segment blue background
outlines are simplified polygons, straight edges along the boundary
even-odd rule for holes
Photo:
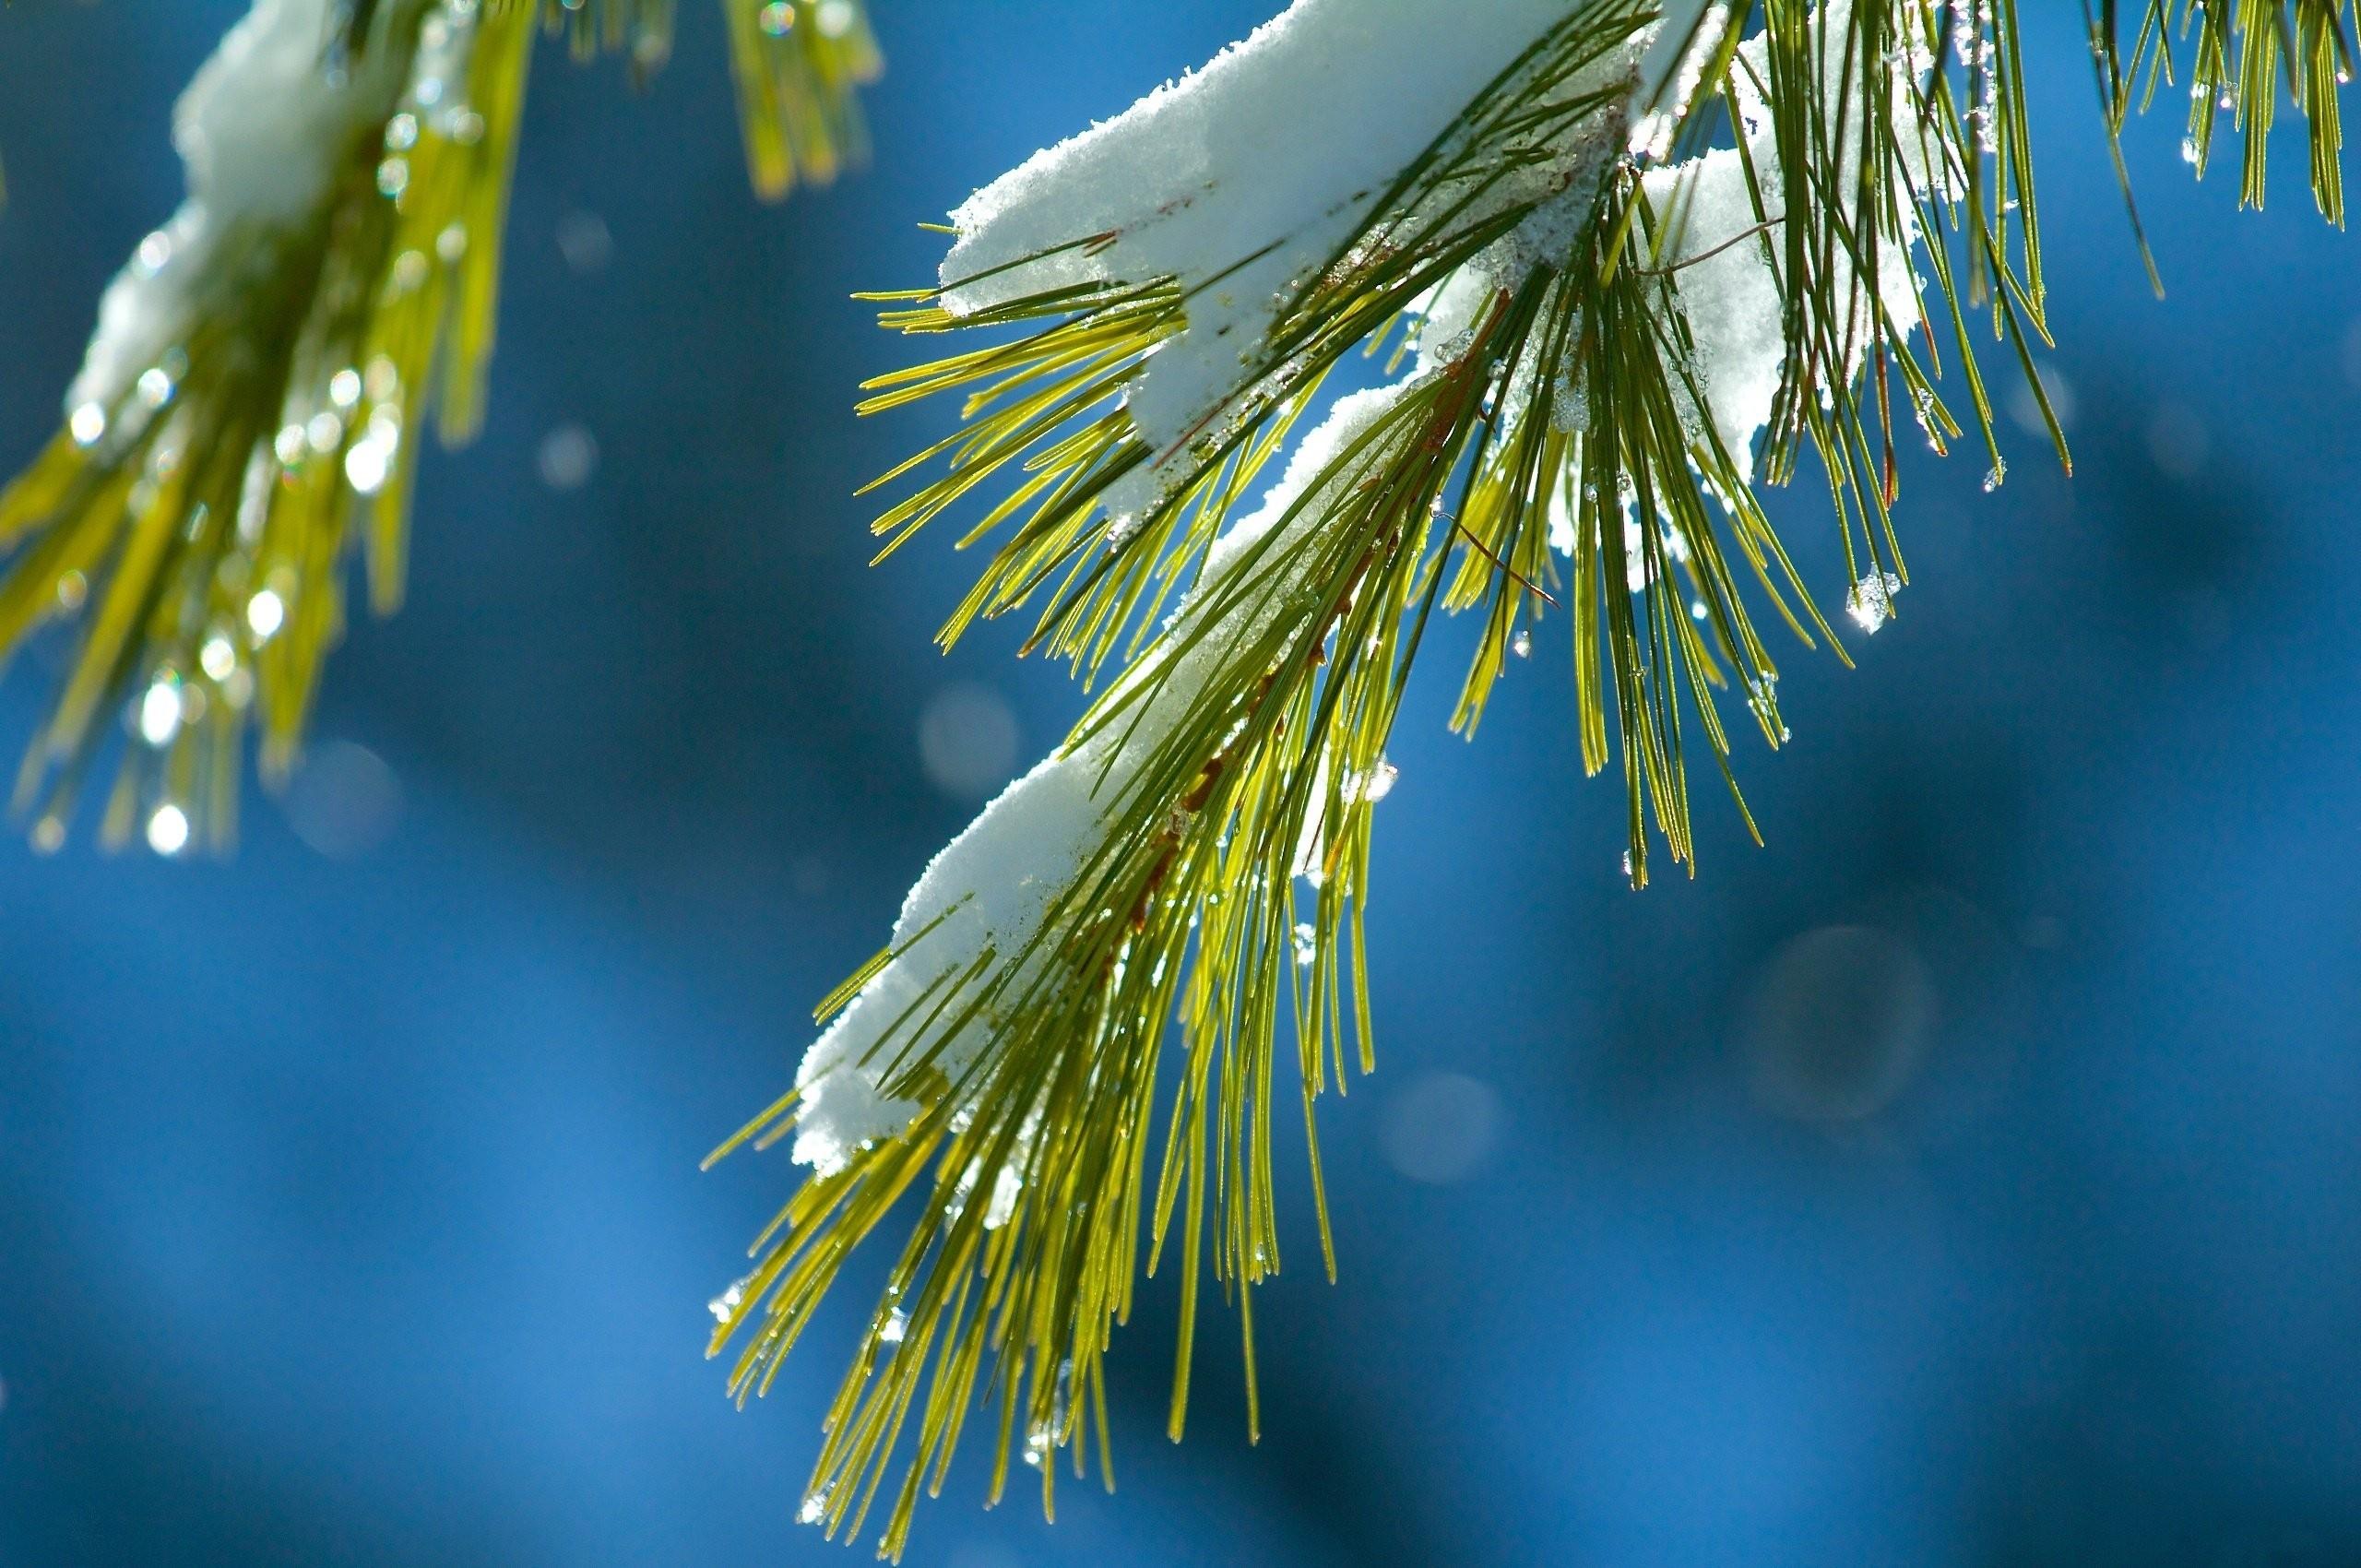
[[[1249,1450],[1229,1342],[1203,1357],[1190,1442],[1160,1437],[1173,1313],[1167,1286],[1117,1347],[1119,1497],[1066,1486],[1054,1528],[1021,1496],[985,1515],[978,1452],[923,1515],[912,1562],[971,1568],[1074,1563],[2341,1563],[2361,1561],[2361,673],[2355,652],[2361,255],[2312,215],[2291,137],[2268,214],[2236,217],[2230,170],[2192,187],[2167,113],[2130,148],[2173,299],[2148,295],[2106,168],[2073,7],[2035,6],[2057,376],[2072,390],[2073,481],[2015,424],[2011,482],[1986,497],[1980,461],[1912,464],[1904,517],[1915,583],[1857,670],[1788,659],[1789,750],[1741,757],[1765,849],[1701,793],[1703,874],[1633,896],[1619,878],[1620,787],[1580,781],[1558,622],[1470,748],[1443,733],[1451,661],[1438,654],[1394,748],[1403,781],[1381,813],[1374,986],[1382,1071],[1325,1117],[1343,1283],[1320,1283],[1295,1182],[1296,1268],[1259,1300],[1265,1439]],[[776,1154],[697,1175],[695,1160],[792,1071],[814,1001],[881,942],[908,882],[974,808],[921,767],[920,719],[953,682],[998,694],[1026,758],[1054,742],[1078,695],[991,628],[948,662],[928,645],[967,568],[936,536],[873,572],[854,486],[941,427],[936,410],[856,422],[852,384],[903,357],[848,293],[924,279],[941,245],[913,223],[1245,30],[1259,5],[904,0],[878,7],[893,74],[872,96],[878,157],[863,178],[771,210],[747,195],[711,7],[685,6],[680,57],[646,95],[546,55],[533,94],[489,432],[424,468],[410,607],[357,631],[333,664],[319,724],[330,831],[256,798],[234,863],[0,853],[0,1563],[429,1565],[847,1561],[791,1520],[851,1314],[825,1323],[761,1407],[735,1412],[700,1351],[706,1303],[793,1178]],[[0,222],[0,460],[15,468],[53,425],[102,281],[179,196],[168,104],[237,6],[18,6],[0,18],[0,125],[14,200]],[[1781,505],[1830,612],[1842,593],[1811,481]],[[55,649],[22,658],[0,691],[0,730],[28,732]],[[576,425],[598,444],[587,485],[543,482],[545,439]],[[603,267],[570,266],[556,240],[591,212],[612,238]]]

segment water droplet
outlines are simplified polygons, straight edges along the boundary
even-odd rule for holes
[[[108,420],[105,409],[95,401],[82,403],[71,411],[68,422],[69,433],[77,445],[86,448],[95,445],[106,433]]]
[[[358,372],[349,367],[336,373],[330,379],[328,389],[330,400],[337,408],[349,410],[358,402],[362,390],[362,379]]]
[[[323,410],[311,418],[304,427],[304,439],[313,451],[324,456],[334,452],[343,441],[344,426],[342,419],[333,411]]]
[[[1739,1007],[1736,1034],[1757,1104],[1775,1114],[1825,1125],[1859,1122],[1890,1109],[1918,1077],[1935,1043],[1940,1000],[1933,975],[1912,944],[1881,929],[1841,926],[1814,930],[1786,943],[1762,964]]]
[[[1028,1467],[1039,1469],[1055,1445],[1055,1434],[1053,1429],[1046,1423],[1033,1425],[1027,1431],[1023,1458]]]
[[[956,683],[931,695],[920,713],[917,737],[919,764],[928,782],[947,798],[970,804],[989,799],[1011,779],[1020,762],[1021,734],[1017,718],[1008,702],[993,688],[975,683]],[[1188,831],[1186,819],[1171,825],[1175,838]]]
[[[1388,1162],[1400,1175],[1421,1184],[1442,1185],[1462,1182],[1477,1173],[1494,1153],[1505,1116],[1499,1092],[1479,1080],[1458,1074],[1435,1072],[1420,1075],[1389,1095],[1382,1110],[1378,1142]]]
[[[389,150],[397,152],[406,151],[415,146],[418,138],[419,127],[416,115],[404,112],[396,114],[387,123],[385,144]]]
[[[371,434],[348,450],[344,463],[346,477],[354,491],[362,495],[374,495],[381,490],[389,475],[395,442],[381,435],[373,421]]]
[[[728,1322],[744,1300],[746,1280],[742,1279],[733,1283],[707,1303],[709,1311],[718,1322]]]
[[[762,7],[758,15],[759,25],[765,34],[775,37],[783,36],[792,30],[795,18],[793,6],[785,0],[773,0]]]
[[[2161,472],[2182,481],[2192,481],[2201,473],[2210,455],[2211,434],[2201,421],[2186,407],[2169,403],[2159,408],[2150,420],[2146,433],[2150,457]]]
[[[350,741],[332,740],[308,747],[302,765],[288,782],[280,804],[291,832],[314,851],[332,861],[355,861],[384,844],[397,828],[405,808],[404,791],[397,773],[375,753]]]
[[[562,216],[556,227],[555,239],[566,267],[579,276],[602,271],[611,258],[612,247],[611,233],[602,218],[595,212],[576,208]]]
[[[398,197],[408,186],[409,173],[408,160],[398,157],[389,157],[381,162],[377,170],[376,184],[381,194],[389,197]]]
[[[151,410],[160,409],[170,400],[174,389],[171,376],[160,367],[151,367],[142,373],[136,385],[140,399]]]
[[[540,445],[537,460],[540,473],[544,482],[554,491],[566,492],[581,488],[595,473],[599,454],[595,439],[580,424],[567,423],[552,430]]]
[[[246,605],[246,617],[248,627],[258,641],[267,641],[282,627],[285,617],[285,603],[274,589],[265,588],[252,597]]]
[[[142,696],[138,707],[137,726],[140,736],[149,746],[161,747],[170,742],[180,727],[183,715],[182,695],[177,678],[168,671],[158,677]]]
[[[187,845],[190,835],[190,824],[184,812],[176,804],[167,803],[159,807],[148,819],[146,834],[148,844],[155,852],[167,857],[178,855]]]
[[[438,257],[446,263],[456,263],[465,255],[469,239],[464,223],[454,221],[438,232],[435,242],[435,250]]]
[[[1523,659],[1531,657],[1533,644],[1529,630],[1520,627],[1512,641],[1511,647],[1515,657]]]
[[[237,669],[237,651],[226,636],[217,632],[205,641],[199,651],[199,664],[207,676],[217,683],[226,681]]]
[[[886,1320],[880,1327],[878,1336],[881,1342],[887,1344],[899,1344],[905,1339],[908,1320],[906,1313],[897,1308],[889,1314]]]

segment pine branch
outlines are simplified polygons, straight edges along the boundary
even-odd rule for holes
[[[1760,488],[1790,481],[1807,450],[1826,477],[1846,564],[1844,609],[1864,634],[1884,624],[1906,579],[1894,524],[1897,439],[1912,429],[1941,451],[1972,431],[2002,481],[1978,315],[2040,398],[2031,351],[2047,334],[2019,28],[2012,0],[1684,5],[1659,33],[1650,6],[1601,3],[1469,14],[1389,4],[1339,59],[1335,0],[1301,0],[1280,23],[1175,92],[1038,160],[961,210],[942,287],[888,299],[887,327],[985,344],[875,380],[864,412],[959,394],[962,428],[879,481],[924,478],[877,523],[887,552],[971,499],[983,508],[960,542],[996,549],[942,636],[1028,609],[1026,643],[1111,680],[1062,750],[984,811],[912,891],[889,947],[827,1002],[795,1087],[715,1154],[788,1139],[813,1173],[754,1245],[755,1270],[714,1302],[716,1352],[743,1335],[731,1382],[740,1397],[765,1389],[855,1249],[898,1224],[910,1228],[829,1413],[802,1516],[853,1535],[883,1502],[882,1555],[904,1550],[919,1487],[939,1491],[972,1405],[992,1409],[993,1499],[1015,1454],[1039,1468],[1046,1511],[1058,1449],[1107,1460],[1103,1358],[1146,1269],[1172,1249],[1183,1279],[1171,1432],[1180,1434],[1204,1261],[1239,1307],[1253,1423],[1252,1290],[1279,1267],[1272,1126],[1291,1044],[1323,1248],[1333,1274],[1312,1101],[1371,1056],[1361,932],[1374,805],[1392,785],[1383,748],[1436,608],[1468,612],[1481,628],[1453,721],[1471,731],[1500,672],[1551,609],[1571,620],[1585,766],[1626,775],[1632,884],[1647,882],[1651,842],[1694,866],[1688,782],[1700,745],[1736,795],[1726,692],[1772,747],[1786,737],[1761,605],[1805,646],[1838,645],[1762,508]],[[1320,129],[1243,165],[1149,177],[1155,149],[1232,123],[1251,140],[1263,90],[1298,114],[1304,85],[1271,63],[1294,48],[1335,82],[1363,69],[1412,109],[1448,70],[1452,28],[1503,41],[1492,65],[1382,180],[1319,180]],[[1358,350],[1412,362],[1407,377],[1342,400],[1300,440],[1271,495],[1242,517],[1241,497],[1315,407],[1323,375]],[[2150,56],[2114,49],[2111,13],[2094,36],[2104,83]],[[2319,131],[2334,111],[2316,75],[2296,101]],[[2320,50],[2325,5],[2285,35]],[[1967,395],[1955,413],[1938,391],[1947,368]]]
[[[55,848],[118,711],[131,728],[101,831],[114,844],[139,829],[160,852],[229,842],[248,717],[260,723],[266,775],[282,775],[294,758],[323,659],[343,632],[341,558],[353,541],[367,550],[374,603],[389,612],[401,598],[409,483],[427,401],[438,396],[446,436],[472,433],[491,344],[500,237],[530,34],[528,13],[383,0],[341,73],[319,73],[320,35],[301,4],[258,6],[183,100],[178,123],[192,160],[192,198],[112,287],[64,429],[0,500],[0,540],[14,548],[0,591],[0,647],[12,647],[51,616],[83,619],[70,674],[18,777],[18,808],[35,811],[35,844]],[[268,172],[255,163],[307,137],[316,148]]]

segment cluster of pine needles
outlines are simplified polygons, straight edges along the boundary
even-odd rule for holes
[[[1300,1105],[1321,1254],[1335,1275],[1312,1102],[1372,1061],[1363,934],[1372,810],[1392,778],[1384,746],[1436,609],[1465,612],[1479,628],[1454,721],[1472,731],[1501,671],[1549,612],[1570,622],[1584,764],[1627,779],[1631,882],[1645,884],[1654,845],[1694,866],[1688,786],[1702,755],[1736,797],[1728,695],[1770,746],[1786,736],[1762,605],[1799,646],[1841,648],[1764,513],[1760,490],[1790,481],[1807,453],[1827,482],[1851,586],[1876,583],[1878,619],[1906,575],[1894,524],[1899,442],[1975,443],[2002,471],[1982,353],[1997,343],[2036,397],[2047,323],[2017,0],[1859,0],[1834,13],[1801,0],[1739,0],[1705,54],[1664,158],[1738,145],[1759,220],[1742,238],[1775,279],[1786,315],[1783,386],[1757,454],[1724,449],[1681,309],[1681,201],[1655,199],[1623,131],[1625,96],[1560,89],[1655,20],[1649,3],[1572,6],[1375,200],[1360,231],[1296,286],[1224,404],[1173,452],[1152,448],[1124,402],[1211,279],[1126,275],[1122,233],[1074,235],[1098,279],[962,312],[962,286],[883,296],[889,328],[982,344],[875,380],[866,412],[955,396],[961,426],[878,482],[918,485],[877,521],[886,552],[973,500],[983,507],[959,541],[992,549],[942,640],[1012,612],[1028,617],[1024,643],[1108,680],[1066,747],[1100,764],[1106,826],[1022,951],[983,951],[897,1016],[869,1057],[886,1094],[921,1107],[909,1129],[809,1180],[755,1242],[753,1271],[713,1304],[740,1396],[767,1388],[859,1247],[891,1224],[908,1227],[828,1414],[803,1517],[854,1535],[882,1507],[881,1555],[899,1557],[920,1491],[940,1491],[972,1409],[985,1410],[995,1500],[1021,1458],[1051,1505],[1058,1454],[1111,1479],[1104,1359],[1145,1269],[1178,1265],[1182,1318],[1169,1425],[1181,1434],[1204,1265],[1236,1309],[1254,1423],[1253,1289],[1280,1266],[1273,1127],[1283,1099]],[[2127,18],[2110,0],[2089,21],[2108,134],[2161,83],[2188,82],[2201,169],[2221,113],[2243,131],[2251,201],[2280,91],[2309,123],[2319,205],[2339,216],[2336,93],[2351,54],[2344,0],[2155,0]],[[1209,569],[1214,542],[1348,354],[1401,352],[1426,298],[1551,200],[1588,203],[1564,251],[1498,281],[1465,337],[1405,383],[1254,540]],[[1519,172],[1570,154],[1596,125],[1613,154],[1559,186],[1502,202]],[[1161,478],[1153,505],[1110,528],[1109,491],[1149,463]],[[1878,274],[1925,263],[1923,314],[1895,320]],[[790,1091],[714,1155],[785,1138],[798,1109]],[[1763,105],[1776,165],[1755,167],[1739,105]],[[925,931],[858,973],[819,1009],[827,1019]],[[955,1073],[949,1043],[981,1023],[992,1044]]]
[[[578,57],[618,51],[641,76],[670,56],[673,0],[350,0],[321,64],[354,80],[388,56],[410,77],[390,117],[360,125],[335,155],[331,190],[311,219],[291,228],[224,232],[197,279],[187,329],[112,403],[85,402],[0,498],[0,657],[53,620],[75,623],[72,652],[54,702],[18,773],[15,802],[41,849],[61,845],[87,782],[111,754],[119,757],[100,829],[110,846],[140,837],[160,852],[226,848],[234,837],[248,724],[258,730],[264,779],[281,780],[296,763],[326,658],[345,633],[348,558],[364,556],[373,609],[389,614],[403,598],[411,486],[421,431],[431,417],[447,445],[479,429],[496,323],[502,237],[536,30],[564,35]],[[750,165],[761,194],[782,196],[801,178],[825,182],[866,148],[853,91],[880,67],[860,0],[723,0]],[[170,226],[142,242],[135,270],[162,269],[186,237]],[[462,80],[428,79],[436,59],[459,60]]]

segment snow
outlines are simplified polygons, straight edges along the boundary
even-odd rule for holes
[[[1630,150],[1657,159],[1664,156],[1688,106],[1702,83],[1703,72],[1735,17],[1729,0],[1667,0],[1661,20],[1643,59],[1634,107],[1639,112]]]
[[[1042,152],[974,196],[952,215],[959,236],[941,269],[950,309],[971,313],[1026,293],[1087,282],[1176,278],[1190,293],[1186,328],[1154,353],[1129,395],[1128,411],[1157,460],[1133,469],[1108,495],[1110,526],[1119,532],[1164,495],[1191,465],[1184,445],[1234,400],[1288,291],[1347,243],[1390,181],[1538,35],[1566,16],[1572,0],[1492,0],[1481,6],[1438,6],[1426,0],[1299,0],[1180,82],[1168,83],[1117,117]],[[1682,209],[1682,226],[1664,261],[1682,268],[1680,291],[1721,438],[1741,469],[1770,414],[1786,357],[1776,282],[1753,246],[1726,244],[1757,222],[1738,153],[1728,148],[1648,175],[1651,198]],[[1515,233],[1440,289],[1429,310],[1429,361],[1455,342],[1499,283],[1562,251],[1587,210],[1605,153],[1659,137],[1665,113],[1684,102],[1730,14],[1719,0],[1674,0],[1660,29],[1598,64],[1570,93],[1628,75],[1640,130],[1628,138],[1620,123],[1585,125],[1569,136],[1539,179],[1557,191]],[[1905,255],[1887,257],[1888,306],[1905,327],[1918,318]],[[1777,156],[1766,125],[1748,125],[1756,168],[1774,180]],[[1483,199],[1494,208],[1535,194],[1532,184],[1504,184]],[[1073,242],[1103,233],[1114,243],[1085,249]],[[1317,83],[1317,113],[1306,113],[1307,83]]]
[[[1755,437],[1770,420],[1786,358],[1785,313],[1777,280],[1764,262],[1760,244],[1737,239],[1758,222],[1741,157],[1735,148],[1720,148],[1682,164],[1652,172],[1643,183],[1655,209],[1676,223],[1676,234],[1658,266],[1677,268],[1674,289],[1695,346],[1695,370],[1721,444],[1743,472],[1749,469]],[[1776,214],[1775,154],[1761,168],[1766,203]],[[1753,140],[1753,154],[1762,159],[1771,138],[1767,131]]]
[[[1287,593],[1258,594],[1242,602],[1224,597],[1223,587],[1256,555],[1252,548],[1295,508],[1328,464],[1416,384],[1415,380],[1342,398],[1325,420],[1301,440],[1281,480],[1210,549],[1200,586],[1175,613],[1175,623],[1218,604],[1236,625],[1198,638],[1178,656],[1147,659],[1122,678],[1145,692],[1137,715],[1127,714],[1074,750],[1050,756],[1004,791],[932,861],[906,901],[891,939],[898,952],[809,1049],[797,1075],[801,1096],[793,1158],[825,1174],[841,1169],[860,1146],[905,1131],[920,1107],[887,1094],[885,1084],[908,1039],[906,1028],[931,1011],[913,1006],[989,951],[1009,960],[1028,948],[1051,904],[1111,830],[1109,814],[1165,736],[1199,704],[1227,647],[1255,634],[1261,617],[1284,612]],[[999,1020],[979,1014],[942,1042],[933,1064],[957,1086],[997,1034]],[[1007,1167],[994,1173],[994,1210],[1014,1200],[1000,1189]],[[1007,993],[1020,996],[1037,971],[1026,969]]]
[[[173,140],[186,168],[188,197],[165,227],[148,237],[101,298],[97,328],[66,400],[78,435],[103,434],[106,413],[177,345],[223,294],[242,282],[229,247],[233,240],[240,253],[315,221],[357,135],[385,125],[409,76],[409,51],[400,41],[416,25],[421,0],[387,0],[379,6],[371,39],[340,71],[327,69],[340,10],[331,0],[256,0],[192,80],[174,109]]]
[[[1651,204],[1667,229],[1662,252],[1648,264],[1673,275],[1675,300],[1689,327],[1704,409],[1689,410],[1699,428],[1709,412],[1721,444],[1743,476],[1752,474],[1754,445],[1770,421],[1786,364],[1785,311],[1777,279],[1750,233],[1762,221],[1783,220],[1778,148],[1763,106],[1748,89],[1740,71],[1740,122],[1766,207],[1759,218],[1740,152],[1728,147],[1650,170],[1642,177]],[[1441,284],[1424,306],[1421,366],[1448,356],[1497,291],[1514,289],[1534,267],[1561,255],[1589,209],[1592,182],[1578,178],[1517,230]],[[1632,101],[1643,104],[1655,74],[1679,69],[1682,81],[1658,84],[1670,98],[1694,89],[1693,66],[1714,46],[1724,11],[1706,16],[1707,0],[1683,0],[1651,45]],[[1888,243],[1880,255],[1883,306],[1897,329],[1906,331],[1922,319],[1918,286],[1906,244]],[[1563,495],[1552,493],[1550,528],[1555,547],[1570,553],[1574,533]],[[1578,431],[1586,416],[1579,387],[1556,403],[1560,428]],[[1854,333],[1857,374],[1868,350],[1869,313],[1865,300]],[[1739,49],[1759,75],[1767,75],[1763,42],[1759,37]],[[1849,13],[1848,0],[1833,0],[1827,12],[1833,35],[1841,33]],[[1828,270],[1837,290],[1851,288],[1853,270],[1840,255]],[[1647,586],[1645,560],[1634,552],[1631,586],[1635,593]],[[1511,419],[1530,388],[1524,384],[1511,386],[1505,400]],[[1667,46],[1692,38],[1696,47],[1686,54]],[[1831,100],[1840,86],[1832,60]],[[1924,184],[1926,170],[1914,166],[1910,174]]]

